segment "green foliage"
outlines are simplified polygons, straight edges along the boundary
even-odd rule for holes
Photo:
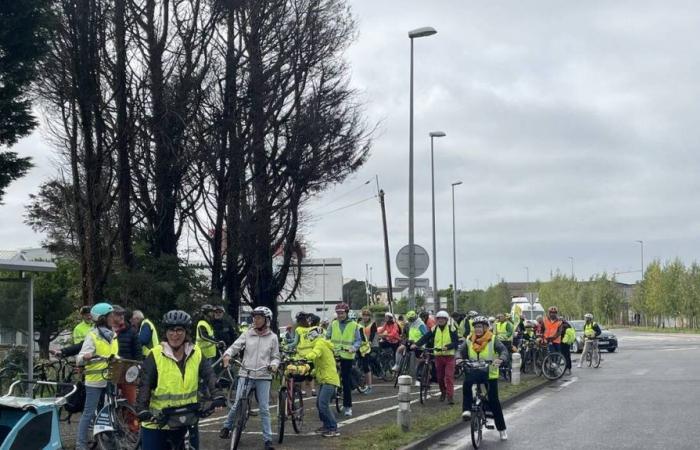
[[[80,296],[80,279],[78,263],[71,260],[55,260],[57,268],[56,272],[40,273],[34,274],[34,312],[35,330],[39,335],[38,340],[41,357],[48,358],[48,345],[63,329],[71,329],[77,322],[77,316],[76,311]]]
[[[348,304],[349,304],[351,309],[356,310],[361,309],[367,306],[367,288],[365,282],[356,280],[354,279],[343,285],[343,301]],[[376,294],[377,290],[376,286],[369,285],[372,295]]]
[[[0,205],[2,205],[2,199],[5,193],[5,189],[11,182],[24,176],[32,166],[29,158],[18,158],[16,153],[12,152],[0,152]]]

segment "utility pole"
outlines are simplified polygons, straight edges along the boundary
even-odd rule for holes
[[[391,267],[387,225],[385,206],[385,202],[384,198],[385,194],[383,190],[379,190],[379,198],[381,210],[383,227],[385,258],[387,281],[387,299],[390,311],[393,315],[393,299],[392,290]]]

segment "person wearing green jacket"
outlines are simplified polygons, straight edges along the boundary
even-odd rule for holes
[[[571,369],[572,365],[570,349],[576,338],[575,330],[568,321],[564,321],[562,325],[563,338],[561,344],[561,352],[564,356],[566,360],[566,365],[565,370],[568,370],[568,374],[571,375]]]
[[[340,435],[338,431],[337,422],[331,410],[330,404],[332,398],[340,384],[340,379],[337,371],[334,350],[334,346],[329,340],[324,337],[324,330],[320,326],[310,329],[307,335],[307,340],[313,343],[313,349],[306,354],[306,359],[313,362],[314,366],[315,378],[318,387],[317,406],[319,416],[323,426],[316,431],[326,437],[336,437]]]

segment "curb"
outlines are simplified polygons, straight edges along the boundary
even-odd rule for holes
[[[427,447],[429,442],[433,442],[441,439],[459,430],[465,426],[463,420],[459,420],[415,442],[402,447],[399,447],[398,450],[419,450]],[[546,381],[544,383],[534,386],[511,397],[501,402],[503,409],[513,404],[553,383],[552,381]]]

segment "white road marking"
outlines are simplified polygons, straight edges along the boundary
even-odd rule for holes
[[[642,376],[646,375],[649,371],[649,369],[639,369],[633,371],[632,374],[638,376]]]

